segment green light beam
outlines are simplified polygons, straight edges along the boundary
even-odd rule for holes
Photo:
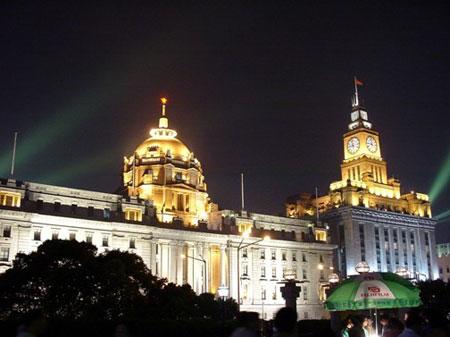
[[[51,173],[45,176],[42,176],[35,180],[38,182],[48,184],[66,184],[78,177],[87,175],[92,172],[96,172],[102,169],[110,170],[111,165],[114,165],[115,159],[109,153],[102,156],[96,156],[85,160],[74,165],[68,166],[64,168]]]
[[[444,220],[445,220],[450,217],[450,209],[441,213],[436,216],[435,215],[435,219],[436,219],[440,222]]]
[[[450,181],[450,153],[449,153],[444,163],[441,167],[431,187],[429,194],[430,198],[432,202],[436,200]]]

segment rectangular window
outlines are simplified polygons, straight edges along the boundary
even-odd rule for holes
[[[56,231],[55,230],[52,234],[52,240],[58,240],[59,236],[59,233]]]
[[[102,247],[108,247],[109,245],[109,236],[107,235],[103,235],[102,240]]]
[[[110,218],[110,214],[111,212],[109,208],[104,208],[103,213],[103,217],[105,220],[109,220]]]
[[[94,208],[93,206],[89,206],[88,209],[88,216],[93,216],[94,214]]]
[[[302,262],[307,262],[306,255],[305,253],[302,253]]]
[[[272,266],[272,278],[275,279],[277,278],[277,275],[276,266]]]
[[[365,240],[364,226],[363,224],[359,224],[359,228],[360,244],[361,257],[361,261],[366,261],[366,257]]]
[[[305,285],[302,290],[303,294],[303,300],[306,301],[308,300],[308,289]]]
[[[4,225],[3,228],[3,237],[8,238],[12,237],[11,236],[11,226],[9,225]]]
[[[34,232],[33,239],[36,241],[41,241],[41,230],[35,230]]]
[[[320,263],[323,263],[324,262],[322,254],[321,256],[320,254],[319,259]]]
[[[295,251],[293,251],[292,254],[292,261],[295,261],[293,262],[297,261],[296,255],[297,257],[297,255]]]
[[[282,251],[282,261],[286,261],[286,255],[287,255],[286,251]]]
[[[307,280],[307,273],[306,269],[303,269],[302,272],[303,280]]]
[[[247,258],[248,257],[248,253],[247,248],[243,248],[245,249],[242,249],[242,256],[243,258]]]
[[[59,202],[54,202],[54,212],[60,212],[61,207],[61,203]]]
[[[0,261],[9,261],[9,247],[1,247],[0,252]]]
[[[266,300],[266,289],[264,288],[262,288],[261,294],[261,298],[262,300]]]
[[[261,266],[261,278],[265,278],[266,276],[266,270],[265,266]]]
[[[180,211],[184,211],[184,195],[182,194],[177,194],[177,210]]]
[[[70,233],[69,234],[69,240],[76,240],[76,233],[72,232]]]
[[[247,264],[243,264],[243,268],[241,269],[243,269],[242,274],[242,276],[248,276],[248,266]]]
[[[21,194],[8,191],[0,191],[0,205],[4,206],[15,207],[20,207],[21,198]]]
[[[265,249],[260,249],[260,259],[265,259]]]
[[[142,221],[142,211],[139,209],[134,209],[128,208],[124,210],[125,214],[125,219],[131,221]]]
[[[276,251],[277,250],[273,249],[271,251],[271,258],[272,260],[276,260]]]
[[[135,249],[136,247],[136,245],[135,238],[130,238],[129,244],[129,248],[131,249]]]
[[[91,233],[86,233],[86,240],[84,240],[88,243],[92,244],[93,238],[93,234]]]

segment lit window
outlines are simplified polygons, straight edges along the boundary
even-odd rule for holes
[[[238,228],[239,233],[250,232],[251,232],[252,226],[253,228],[252,223],[239,223]]]
[[[327,235],[326,231],[322,230],[320,230],[316,229],[315,232],[315,240],[318,241],[326,241]]]
[[[9,247],[1,247],[0,252],[0,261],[9,261]]]
[[[7,191],[0,191],[0,206],[19,207],[21,202],[21,197],[20,193],[18,193]]]
[[[264,288],[262,288],[261,294],[261,298],[262,300],[266,300],[266,289]]]
[[[9,225],[4,225],[3,228],[3,237],[8,238],[12,237],[11,236],[11,226]]]
[[[140,209],[128,208],[124,210],[125,214],[125,219],[131,221],[142,221],[142,212]]]

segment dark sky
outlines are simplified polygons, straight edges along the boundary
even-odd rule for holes
[[[168,95],[170,123],[202,162],[212,199],[224,208],[240,208],[240,171],[246,174],[246,206],[251,211],[281,213],[286,196],[302,191],[312,192],[317,185],[321,193],[326,193],[330,182],[339,178],[342,155],[341,136],[347,129],[354,74],[364,82],[361,92],[375,129],[381,133],[382,151],[390,173],[401,180],[404,191],[414,190],[429,193],[434,187],[433,214],[437,215],[450,209],[449,177],[450,173],[450,2],[444,1],[348,2],[330,5],[318,1],[299,4],[295,1],[235,1],[236,5],[209,5],[205,2],[135,1],[86,3],[75,2],[1,1],[0,108],[1,118],[0,167],[2,176],[7,176],[14,129],[19,131],[16,178],[20,179],[111,192],[118,187],[123,156],[130,154],[156,123],[159,112],[159,96]],[[450,241],[450,223],[439,224],[439,241]]]

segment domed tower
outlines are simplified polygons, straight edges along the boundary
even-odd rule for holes
[[[123,183],[129,196],[136,196],[142,199],[152,200],[157,212],[158,219],[163,222],[170,222],[175,219],[182,219],[183,224],[196,226],[199,221],[208,219],[208,199],[207,188],[200,162],[183,142],[177,138],[177,132],[169,127],[166,111],[167,98],[161,98],[162,108],[158,128],[152,128],[149,133],[150,137],[137,147],[133,155],[124,158]]]

